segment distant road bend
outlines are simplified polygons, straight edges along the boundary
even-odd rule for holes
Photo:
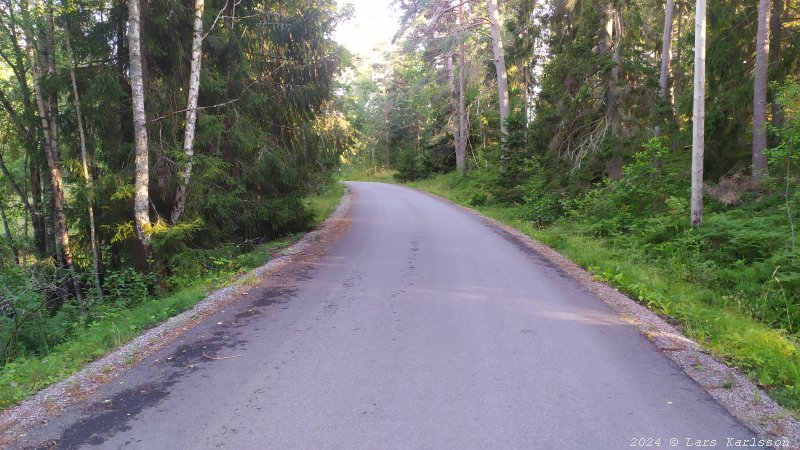
[[[208,448],[358,448],[627,449],[635,439],[661,438],[663,448],[672,448],[667,439],[680,438],[678,448],[687,447],[687,439],[752,439],[752,435],[649,341],[592,294],[531,251],[521,248],[494,226],[454,206],[404,187],[374,183],[352,182],[351,229],[331,245],[327,253],[308,264],[288,267],[264,285],[138,364],[85,401],[30,434],[21,445],[48,445],[58,448],[189,449]]]

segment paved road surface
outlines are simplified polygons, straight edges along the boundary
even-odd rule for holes
[[[52,439],[62,448],[92,447],[137,449],[262,448],[453,448],[628,449],[633,438],[662,438],[662,448],[670,448],[668,438],[692,439],[716,439],[721,446],[727,437],[749,438],[753,436],[631,326],[620,320],[605,304],[542,259],[518,247],[495,228],[451,205],[402,187],[370,183],[350,183],[355,195],[351,214],[353,228],[307,271],[285,275],[285,286],[263,288],[187,333],[183,338],[139,364],[84,403],[31,435],[29,441]],[[235,358],[211,360],[205,355]]]

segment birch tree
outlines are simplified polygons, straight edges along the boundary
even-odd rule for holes
[[[701,226],[703,219],[703,179],[704,145],[705,90],[706,17],[706,0],[697,0],[696,4],[695,25],[695,53],[694,76],[693,109],[693,134],[691,180],[691,226]]]
[[[141,49],[141,29],[140,0],[128,0],[129,24],[128,36],[130,67],[130,80],[132,95],[132,100],[134,131],[135,165],[134,210],[135,228],[140,241],[145,248],[149,246],[151,235],[151,225],[149,217],[149,164],[146,110],[145,109],[142,58]]]
[[[200,81],[200,74],[202,58],[203,23],[204,0],[195,0],[193,34],[191,56],[190,78],[186,114],[186,121],[184,137],[184,153],[186,159],[177,191],[171,217],[171,224],[177,224],[184,213],[186,200],[186,194],[191,176],[193,163],[194,151],[193,145],[194,141]]]
[[[26,29],[26,45],[37,110],[41,127],[42,141],[50,175],[57,256],[70,273],[70,277],[77,297],[82,300],[82,293],[76,275],[68,231],[68,224],[65,209],[64,184],[60,165],[58,113],[57,99],[52,95],[46,95],[43,90],[41,81],[43,74],[50,76],[55,75],[55,30],[52,1],[43,5],[36,1],[34,12],[35,20],[30,20]]]

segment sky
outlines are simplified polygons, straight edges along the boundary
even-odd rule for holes
[[[390,6],[391,0],[336,0],[340,7],[347,3],[351,3],[355,9],[353,19],[339,26],[334,35],[336,40],[353,52],[366,56],[370,55],[373,49],[382,43],[389,43],[398,27],[396,15]]]

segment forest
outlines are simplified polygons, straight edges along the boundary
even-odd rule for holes
[[[341,157],[354,139],[340,104],[338,74],[348,65],[349,53],[331,38],[332,29],[350,13],[330,0],[148,0],[109,1],[3,0],[0,4],[0,211],[2,220],[0,260],[0,408],[60,377],[143,329],[188,307],[202,292],[196,281],[223,277],[263,261],[274,241],[308,229],[318,220],[310,196],[327,192]]]
[[[659,312],[724,361],[745,371],[785,406],[800,409],[800,255],[796,245],[800,206],[798,143],[800,138],[800,53],[800,4],[791,0],[602,0],[489,0],[483,1],[397,0],[402,24],[393,46],[375,60],[362,62],[352,74],[348,92],[357,107],[349,113],[358,137],[349,166],[353,178],[400,181],[446,197],[520,229],[573,259],[607,282]]]

